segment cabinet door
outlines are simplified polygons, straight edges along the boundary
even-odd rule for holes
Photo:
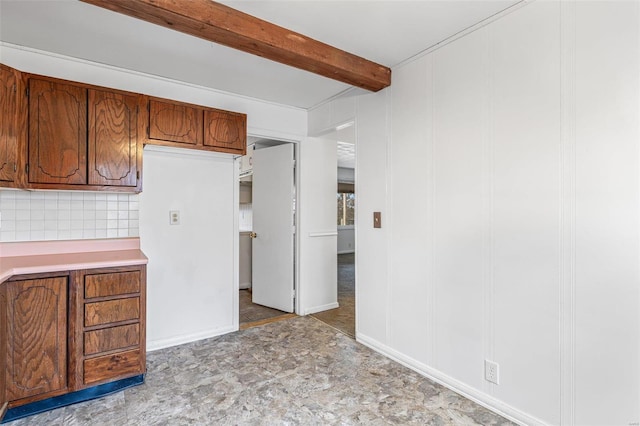
[[[86,114],[87,102],[86,89],[72,85],[51,81],[32,78],[29,82],[29,183],[86,184],[87,162],[86,140],[87,128]]]
[[[89,90],[89,184],[94,185],[121,186],[136,186],[138,177],[138,156],[137,117],[137,96],[97,90]]]
[[[11,182],[15,181],[17,153],[17,128],[16,124],[17,116],[17,75],[13,70],[0,64],[0,181],[4,181]]]
[[[181,143],[193,145],[201,145],[203,137],[203,110],[188,105],[168,102],[151,99],[149,102],[149,139]]]
[[[222,111],[206,110],[205,115],[204,146],[214,147],[223,152],[229,152],[243,154],[246,152],[246,116],[243,114],[231,113]]]
[[[67,277],[62,277],[18,281],[6,283],[7,301],[7,354],[6,387],[7,396],[10,401],[66,389],[67,382]]]

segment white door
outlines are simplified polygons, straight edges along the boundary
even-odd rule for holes
[[[272,147],[256,149],[253,155],[253,191],[252,198],[253,220],[253,231],[255,235],[252,246],[252,302],[287,312],[294,312],[294,146],[290,143]]]

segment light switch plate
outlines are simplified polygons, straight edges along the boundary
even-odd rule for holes
[[[373,212],[373,227],[376,228],[381,228],[381,212]]]
[[[170,211],[170,225],[179,225],[180,223],[180,211],[174,210],[175,211]]]

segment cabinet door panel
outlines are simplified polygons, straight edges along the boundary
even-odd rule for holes
[[[8,330],[7,361],[7,396],[9,401],[59,390],[66,388],[67,366],[67,279],[63,277],[20,281],[7,283],[7,326]]]
[[[5,181],[12,182],[15,180],[17,148],[17,130],[16,126],[17,112],[17,81],[16,74],[11,70],[0,65],[0,181]]]
[[[86,184],[87,162],[86,139],[87,121],[86,116],[87,100],[86,89],[66,84],[43,80],[31,79],[29,83],[29,182],[40,183]]]
[[[123,186],[137,186],[137,161],[138,151],[137,134],[137,97],[103,91],[89,90],[89,115],[90,119],[89,140],[89,184],[94,185]]]
[[[149,138],[151,139],[189,144],[193,145],[200,144],[202,140],[203,128],[203,110],[185,105],[159,101],[155,100],[149,100]]]
[[[228,113],[223,111],[205,111],[205,124],[204,145],[230,151],[237,151],[243,154],[246,150],[246,117],[241,114]]]

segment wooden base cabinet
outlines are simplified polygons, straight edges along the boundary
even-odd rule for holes
[[[146,315],[145,291],[146,271],[144,267],[110,268],[79,271],[73,274],[77,297],[75,301],[75,340],[83,343],[74,346],[74,356],[77,366],[74,380],[79,388],[90,386],[145,373],[145,332],[144,319]]]
[[[67,298],[68,276],[13,281],[6,283],[6,313],[7,335],[6,396],[13,406],[60,394],[67,390]]]
[[[15,277],[0,285],[0,380],[0,420],[5,402],[11,408],[95,386],[144,374],[146,370],[145,331],[146,266],[137,266],[96,269]]]

